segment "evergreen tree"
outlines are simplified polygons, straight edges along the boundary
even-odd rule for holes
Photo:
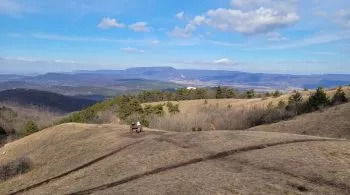
[[[222,99],[223,97],[223,92],[221,86],[218,86],[216,89],[216,99]]]
[[[296,92],[296,93],[290,96],[288,100],[288,104],[286,108],[286,110],[293,111],[296,113],[294,114],[301,114],[302,110],[303,100],[302,96],[300,92]]]
[[[347,102],[346,94],[344,92],[341,87],[338,87],[335,94],[334,95],[331,101],[331,102],[333,105],[338,104],[344,103]]]
[[[307,102],[306,107],[306,111],[311,112],[317,110],[318,110],[329,105],[330,103],[329,99],[323,89],[324,88],[319,87],[314,94],[311,95]]]

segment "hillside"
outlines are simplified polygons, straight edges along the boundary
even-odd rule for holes
[[[137,135],[130,135],[127,126],[113,125],[95,125],[75,124],[71,123],[53,127],[8,144],[0,150],[0,164],[5,164],[25,155],[32,160],[32,168],[29,172],[0,183],[0,194],[17,194],[21,192],[28,194],[174,194],[206,194],[210,193],[233,194],[299,194],[303,193],[318,194],[350,194],[350,175],[348,171],[350,167],[350,142],[341,140],[281,133],[244,131],[215,131],[178,133],[147,129],[145,133]]]
[[[343,138],[350,139],[350,103],[345,103],[347,104],[340,105],[320,111],[299,116],[291,120],[285,121],[273,124],[265,125],[254,127],[248,130],[257,131],[279,132],[281,133],[291,133],[317,136],[337,138]]]
[[[57,112],[68,113],[68,112],[77,111],[92,105],[98,101],[93,100],[74,97],[61,95],[59,94],[43,91],[34,90],[26,89],[14,89],[12,90],[6,90],[0,92],[0,102],[10,102],[13,104],[23,106],[36,106]]]

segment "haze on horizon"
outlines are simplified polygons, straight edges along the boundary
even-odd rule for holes
[[[340,74],[350,74],[350,1],[344,0],[235,0],[194,0],[190,1],[152,0],[148,1],[136,0],[103,0],[95,1],[75,0],[47,1],[25,0],[0,0],[0,74],[14,73],[18,74],[56,72],[68,72],[76,70],[121,69],[133,67],[156,66],[170,66],[180,69],[201,69],[232,70],[254,72],[304,74]]]

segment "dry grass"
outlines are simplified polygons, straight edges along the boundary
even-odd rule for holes
[[[6,164],[0,165],[0,181],[3,181],[11,178],[16,176],[20,174],[23,174],[29,171],[32,165],[31,164],[31,160],[26,156],[22,156],[14,161]]]
[[[181,101],[177,103],[180,105],[180,113],[173,115],[168,114],[164,117],[155,117],[151,118],[150,125],[153,128],[162,129],[170,131],[190,131],[194,128],[199,127],[203,130],[241,130],[246,129],[263,124],[273,123],[285,120],[294,117],[295,113],[286,111],[283,109],[269,109],[269,106],[277,107],[279,102],[283,101],[287,104],[289,96],[293,93],[290,93],[277,98],[257,99],[224,99],[206,100],[201,100]],[[302,94],[305,101],[309,95],[313,93],[313,91],[303,91]],[[327,91],[328,96],[331,97],[335,92],[335,88]],[[350,87],[342,88],[350,98]],[[325,134],[311,134],[314,135],[319,135],[326,136]],[[342,113],[338,116],[342,115],[347,116]],[[339,119],[337,122],[342,123]],[[340,118],[344,121],[344,117]],[[331,123],[333,121],[326,121]],[[330,134],[334,137],[333,133]],[[299,127],[298,129],[304,129]]]
[[[244,99],[208,99],[207,101],[209,106],[216,106],[220,108],[227,108],[228,104],[232,106],[232,108],[240,109],[260,107],[264,107],[271,103],[275,106],[278,105],[278,101],[283,101],[288,102],[288,98],[293,94],[293,92],[289,92],[277,98],[271,98],[273,97],[266,98]],[[193,115],[197,114],[203,105],[205,100],[189,100],[187,101],[178,101],[180,102],[173,101],[174,104],[179,104],[181,113],[187,114],[189,115]],[[309,90],[311,91],[300,91],[304,99],[306,99],[315,91]],[[328,89],[326,91],[327,95],[331,97],[335,93],[336,89]],[[350,97],[350,87],[343,87],[344,92],[346,93],[347,97]],[[167,103],[165,102],[157,102],[153,103],[144,103],[153,105],[161,103]]]
[[[278,123],[267,125],[258,126],[250,129],[250,130],[255,131],[264,131],[277,132],[290,133],[319,136],[337,138],[343,138],[350,139],[350,102],[345,104],[339,105],[323,110],[312,113],[302,115],[288,121],[283,121]]]
[[[349,186],[350,146],[350,142],[321,141],[290,144],[267,147],[272,143],[282,143],[287,141],[304,140],[322,140],[317,137],[278,133],[242,131],[215,131],[182,133],[147,130],[145,134],[130,136],[127,126],[107,125],[63,124],[34,134],[9,144],[0,149],[0,163],[8,163],[26,153],[33,161],[34,165],[30,172],[0,183],[0,194],[7,194],[14,191],[66,172],[103,155],[132,143],[134,144],[108,157],[62,177],[27,191],[26,194],[67,194],[111,183],[111,186],[94,192],[100,194],[232,194],[300,194],[300,184],[311,194],[346,194],[348,190],[338,186]],[[248,149],[236,154],[218,155],[210,160],[204,160],[209,156],[222,153],[226,151],[239,151],[243,148],[248,148],[259,144],[268,148],[251,151]],[[316,174],[320,181],[330,180],[330,184],[323,182],[317,183],[312,180]],[[116,182],[126,180],[121,185]],[[293,167],[298,167],[297,171],[293,171]],[[200,159],[196,163],[193,159]],[[178,164],[176,168],[171,165]]]
[[[5,117],[6,118],[7,116],[2,116],[0,119],[0,124],[4,126],[4,128],[8,130],[11,129],[15,130],[18,133],[22,130],[23,126],[29,121],[33,121],[38,125],[40,129],[45,128],[51,126],[56,122],[63,118],[65,114],[50,111],[49,109],[37,107],[35,106],[22,106],[9,102],[0,102],[0,107],[4,106],[11,109],[18,114],[17,115],[17,116],[10,121],[6,120],[1,120]]]

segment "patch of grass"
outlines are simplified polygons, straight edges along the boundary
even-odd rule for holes
[[[4,165],[0,165],[0,180],[4,181],[21,174],[23,174],[27,172],[31,169],[32,165],[32,163],[29,157],[25,156],[22,157],[14,161]]]

